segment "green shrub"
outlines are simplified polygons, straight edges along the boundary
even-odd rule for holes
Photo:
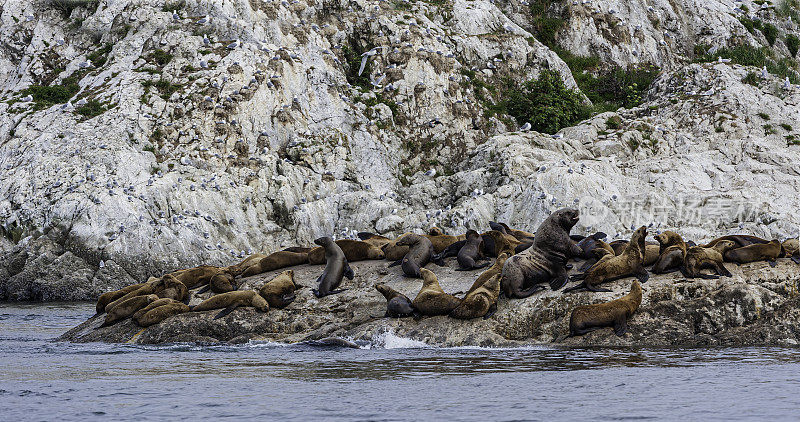
[[[621,126],[621,119],[617,116],[612,116],[607,119],[605,123],[606,123],[606,127],[610,129],[619,129]]]
[[[748,45],[741,45],[729,48],[727,47],[720,48],[716,53],[712,55],[708,53],[709,46],[704,45],[697,45],[694,50],[695,52],[695,57],[694,61],[699,63],[716,61],[718,57],[731,59],[731,63],[746,66],[754,66],[760,68],[766,66],[768,72],[781,78],[788,77],[793,84],[800,84],[800,78],[797,71],[797,63],[792,59],[783,57],[779,59],[775,58],[774,54],[768,47],[755,47]]]
[[[374,60],[374,56],[369,58],[361,75],[358,75],[363,53],[371,49],[375,46],[370,42],[363,45],[357,37],[351,37],[348,45],[343,45],[342,50],[345,60],[346,79],[352,85],[357,86],[365,90],[371,89],[371,85],[369,77]]]
[[[160,49],[156,49],[152,54],[151,57],[158,65],[162,67],[169,63],[173,59],[173,55],[166,52]]]
[[[526,82],[521,86],[506,85],[506,89],[502,96],[504,100],[499,104],[502,110],[516,119],[518,124],[530,123],[533,130],[546,133],[554,133],[564,127],[572,125],[588,117],[589,113],[588,107],[583,104],[580,94],[576,91],[566,88],[558,72],[550,70],[544,70],[537,79]]]
[[[179,84],[173,84],[163,79],[158,79],[160,80],[154,82],[148,80],[142,81],[142,85],[146,88],[153,87],[158,91],[161,98],[167,100],[173,93],[178,91],[182,86]]]
[[[98,0],[49,0],[49,6],[61,12],[65,18],[69,17],[74,9],[82,7],[97,6],[99,2]]]
[[[73,75],[64,79],[60,85],[45,86],[39,85],[33,85],[27,88],[20,93],[21,96],[32,95],[34,104],[34,110],[39,110],[50,107],[56,104],[63,104],[70,100],[73,96],[79,92],[80,88],[78,82],[80,75]]]
[[[104,46],[88,55],[87,58],[96,67],[100,67],[107,62],[108,54],[112,49],[112,44],[108,43],[104,45]]]
[[[565,20],[562,17],[553,15],[551,8],[553,4],[559,3],[554,0],[532,0],[529,5],[529,9],[532,16],[532,27],[534,36],[543,44],[551,48],[557,47],[555,38],[558,31],[562,29],[565,24]]]
[[[75,111],[80,114],[88,118],[92,118],[101,114],[108,110],[103,104],[98,101],[94,100],[89,100],[84,106],[78,107]]]
[[[769,121],[770,120],[770,116],[768,114],[761,112],[757,113],[757,114],[761,119]]]
[[[755,86],[759,86],[759,79],[755,72],[748,72],[746,76],[742,79],[742,82],[745,83]]]
[[[786,123],[781,123],[780,125],[783,129],[787,131],[791,131],[793,130],[792,126]]]
[[[779,34],[778,30],[775,26],[770,23],[763,24],[762,32],[771,47],[775,42]]]
[[[786,38],[786,45],[792,57],[796,56],[798,51],[800,48],[800,38],[799,38],[793,34],[789,34]]]

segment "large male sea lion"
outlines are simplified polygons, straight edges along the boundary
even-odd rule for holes
[[[605,327],[613,327],[614,331],[617,336],[621,336],[627,331],[627,322],[638,308],[640,306],[642,298],[642,290],[640,282],[634,278],[629,293],[621,298],[606,303],[578,306],[572,312],[569,325],[569,336],[575,336],[582,335],[594,330]]]
[[[151,294],[150,295],[138,296],[132,297],[118,304],[111,308],[106,310],[106,317],[101,327],[109,326],[117,322],[130,316],[140,309],[159,299],[157,295]]]
[[[326,265],[325,269],[322,274],[317,280],[318,288],[312,290],[314,295],[319,298],[329,295],[338,293],[344,290],[336,290],[341,283],[342,277],[346,277],[351,280],[354,278],[354,272],[350,267],[344,253],[337,243],[333,241],[330,237],[322,237],[315,240],[314,243],[323,247],[325,251]]]
[[[356,262],[366,260],[382,260],[385,256],[382,250],[378,247],[366,242],[348,239],[340,239],[335,242],[343,252],[349,262]],[[325,248],[318,247],[311,250],[308,254],[308,263],[317,265],[326,263]]]
[[[681,236],[677,233],[672,231],[665,231],[655,236],[660,245],[660,251],[659,256],[652,269],[652,273],[659,274],[676,271],[684,264],[684,260],[686,256],[687,247]]]
[[[136,284],[130,285],[115,291],[107,292],[99,296],[97,302],[96,307],[96,311],[98,315],[104,312],[107,305],[112,302],[131,292],[137,290],[145,284],[143,283]]]
[[[255,290],[245,290],[241,291],[234,291],[215,295],[209,298],[192,308],[192,311],[197,312],[218,309],[224,309],[215,316],[214,319],[222,318],[234,310],[239,307],[252,307],[261,312],[267,312],[269,309],[269,303]]]
[[[294,281],[294,270],[287,270],[279,274],[274,278],[262,286],[259,290],[260,295],[266,299],[271,308],[282,309],[296,299],[295,292],[299,287]]]
[[[402,259],[391,264],[390,267],[400,264],[404,274],[409,277],[421,278],[420,269],[430,262],[434,255],[434,250],[431,241],[426,237],[415,234],[409,234],[404,236],[401,240],[397,242],[397,246],[409,246],[409,251]],[[437,261],[437,265],[442,265],[441,261]]]
[[[741,264],[759,261],[767,261],[773,268],[776,264],[776,259],[781,256],[782,250],[781,242],[777,239],[764,244],[757,243],[728,250],[723,254],[724,260]]]
[[[437,278],[433,272],[422,267],[420,270],[423,281],[423,286],[418,294],[412,302],[415,309],[421,314],[427,316],[447,315],[460,304],[461,300],[449,294],[445,293],[439,284]]]
[[[268,255],[249,267],[242,273],[242,277],[248,277],[266,272],[288,267],[305,264],[309,262],[309,254],[306,252],[296,252],[283,250]]]
[[[385,315],[386,317],[399,318],[407,317],[416,315],[417,313],[412,304],[411,300],[406,296],[383,283],[378,283],[373,287],[384,296],[387,301],[387,309]]]
[[[553,291],[561,288],[567,281],[566,263],[568,259],[581,253],[580,248],[569,238],[569,231],[579,220],[579,213],[577,209],[564,208],[553,213],[542,223],[536,233],[531,247],[507,260],[502,271],[501,288],[508,298],[524,298],[543,288],[538,284],[549,283]]]
[[[684,276],[688,278],[696,278],[715,279],[721,276],[731,277],[731,274],[723,264],[725,252],[737,246],[734,240],[724,240],[715,241],[713,247],[692,246],[687,249],[686,257],[684,260],[684,265],[681,269]],[[714,270],[718,275],[710,275],[704,274],[699,270],[707,268]]]
[[[497,308],[497,302],[500,291],[500,274],[495,274],[481,286],[467,293],[461,302],[450,314],[451,317],[459,319],[469,319],[481,317],[485,319],[493,315]]]
[[[484,257],[482,252],[483,238],[474,230],[468,230],[466,236],[466,243],[459,251],[457,257],[457,261],[460,267],[458,270],[471,270],[483,268],[489,265],[489,261],[479,265],[476,262]]]
[[[645,239],[647,235],[647,230],[646,226],[642,226],[635,231],[625,249],[620,255],[612,256],[609,253],[604,256],[594,265],[583,274],[576,276],[584,278],[583,282],[576,286],[563,290],[566,292],[578,290],[584,288],[593,292],[612,291],[608,289],[601,289],[597,287],[600,283],[626,277],[632,275],[636,276],[639,281],[644,282],[648,280],[649,275],[643,265],[645,250]]]

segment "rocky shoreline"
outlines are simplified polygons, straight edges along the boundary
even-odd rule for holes
[[[614,292],[604,293],[583,292],[568,294],[548,290],[523,300],[499,299],[497,312],[491,318],[463,321],[445,317],[427,317],[420,320],[382,318],[386,308],[385,298],[372,287],[375,283],[384,282],[412,298],[420,288],[421,280],[405,278],[397,268],[388,268],[386,261],[366,261],[350,263],[356,274],[355,280],[343,282],[346,292],[318,299],[311,293],[310,286],[322,270],[322,265],[305,265],[293,267],[296,282],[303,286],[296,300],[286,308],[260,313],[251,308],[240,308],[218,321],[212,318],[218,311],[192,312],[171,317],[159,324],[143,329],[129,319],[109,327],[99,328],[104,317],[96,316],[68,331],[59,340],[77,342],[95,341],[142,344],[155,344],[180,342],[219,343],[243,343],[251,341],[270,341],[291,343],[333,337],[357,341],[374,339],[385,332],[438,347],[480,346],[485,347],[506,347],[553,344],[568,347],[605,346],[640,347],[759,346],[796,346],[800,340],[798,284],[800,277],[797,264],[783,257],[775,267],[759,262],[738,266],[727,263],[733,277],[714,280],[688,280],[679,273],[651,276],[644,288],[642,304],[628,324],[628,333],[618,338],[609,327],[582,336],[565,339],[570,312],[575,306],[611,300],[627,294],[632,278],[620,279],[607,285]],[[481,271],[459,272],[450,258],[447,267],[427,266],[435,271],[444,290],[461,296]],[[243,279],[240,289],[258,288],[281,271],[274,271]],[[192,296],[192,306],[210,296],[211,292]]]

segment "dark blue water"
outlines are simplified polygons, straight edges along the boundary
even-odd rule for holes
[[[0,310],[0,421],[55,420],[169,420],[205,418],[305,420],[592,420],[675,419],[704,420],[797,420],[800,409],[800,350],[776,348],[637,350],[567,350],[547,348],[498,349],[433,349],[389,334],[376,338],[369,349],[320,350],[305,346],[254,344],[238,346],[205,346],[187,345],[147,346],[61,343],[52,340],[93,313],[92,304],[1,305]]]

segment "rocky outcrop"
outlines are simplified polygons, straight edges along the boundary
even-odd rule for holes
[[[737,266],[728,264],[733,277],[714,280],[687,280],[678,273],[650,277],[645,285],[642,304],[628,324],[628,333],[618,338],[609,327],[579,337],[567,338],[569,316],[575,306],[607,301],[627,294],[632,279],[628,278],[609,283],[610,293],[571,293],[546,291],[522,300],[500,299],[497,312],[491,318],[463,321],[445,317],[430,317],[419,320],[383,318],[387,302],[372,286],[378,282],[384,282],[413,299],[421,286],[420,280],[404,278],[396,267],[387,269],[385,262],[357,262],[351,264],[356,274],[355,280],[344,282],[345,292],[317,300],[309,289],[323,267],[310,265],[295,267],[295,281],[306,287],[298,291],[297,300],[284,309],[260,313],[251,308],[238,309],[226,317],[214,321],[215,311],[189,313],[175,316],[143,330],[128,319],[111,327],[99,328],[104,317],[94,317],[63,335],[62,340],[82,342],[93,341],[128,342],[144,344],[176,342],[232,342],[263,341],[294,342],[334,337],[375,342],[387,333],[435,346],[509,346],[556,343],[567,346],[690,346],[727,345],[796,345],[800,339],[800,330],[796,327],[799,274],[797,264],[787,259],[779,259],[776,268],[763,262]],[[449,293],[464,294],[480,272],[457,272],[453,261],[446,267],[429,266],[436,273],[443,289]],[[258,288],[278,272],[273,272],[244,279],[241,289]],[[192,297],[192,303],[198,303],[209,294]]]

